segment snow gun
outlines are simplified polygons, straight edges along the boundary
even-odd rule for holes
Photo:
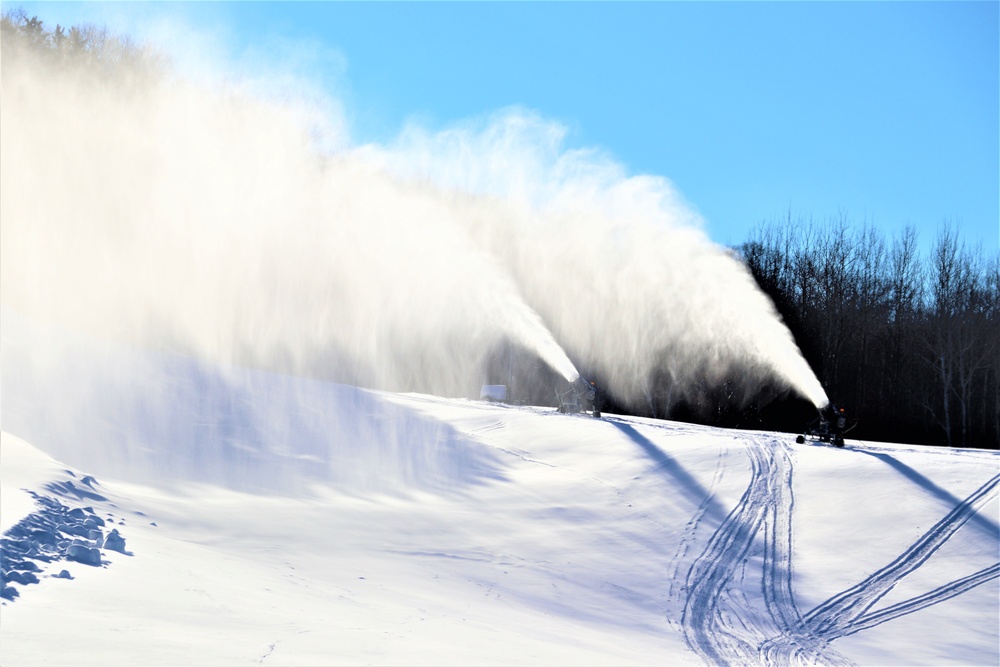
[[[557,388],[556,392],[559,404],[558,412],[568,414],[575,414],[592,409],[593,418],[601,418],[599,393],[595,382],[586,380],[583,376],[578,376],[576,380],[570,384],[568,390],[560,392]]]
[[[838,408],[835,404],[831,403],[825,407],[818,410],[819,417],[811,423],[804,434],[797,436],[796,443],[802,444],[808,439],[817,442],[831,443],[836,447],[840,448],[844,447],[844,435],[857,426],[856,422],[850,426],[847,425],[847,416],[844,407]]]

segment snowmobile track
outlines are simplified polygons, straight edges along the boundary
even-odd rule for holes
[[[819,605],[804,618],[804,625],[813,634],[832,639],[848,634],[853,625],[880,599],[886,595],[899,581],[919,567],[951,537],[960,528],[967,523],[990,498],[1000,481],[1000,473],[991,479],[958,505],[892,562],[853,587]]]
[[[992,498],[1000,481],[1000,474],[993,477],[953,509],[892,562],[854,586],[834,596],[803,615],[797,607],[793,590],[793,462],[789,446],[778,440],[755,435],[746,441],[751,474],[746,491],[690,566],[683,593],[687,595],[681,628],[689,647],[711,665],[740,664],[784,665],[796,663],[846,665],[852,662],[830,646],[832,641],[950,599],[1000,576],[1000,562],[915,597],[874,612],[868,611],[906,576],[920,567]],[[745,588],[759,583],[766,613],[752,609]],[[749,572],[758,554],[761,569],[759,581]],[[694,531],[685,534],[684,541],[694,540]],[[700,522],[700,511],[691,521]],[[750,622],[763,617],[765,623]]]
[[[682,623],[688,645],[710,664],[748,664],[757,660],[761,640],[752,637],[759,633],[749,630],[745,603],[719,605],[733,599],[727,589],[738,570],[743,567],[759,533],[763,530],[765,535],[762,581],[768,616],[779,633],[799,623],[799,615],[791,589],[791,554],[792,466],[787,450],[781,443],[753,439],[746,450],[751,463],[751,478],[747,489],[737,504],[713,535],[704,551],[690,567],[687,577],[687,599]]]
[[[975,573],[952,582],[927,593],[866,615],[842,632],[840,636],[844,636],[879,625],[888,621],[949,599],[996,578],[1000,577],[1000,562]]]

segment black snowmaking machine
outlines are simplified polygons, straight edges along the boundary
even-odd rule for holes
[[[839,448],[844,446],[844,435],[857,426],[857,422],[848,427],[846,414],[844,407],[838,408],[835,404],[831,403],[825,407],[818,410],[819,417],[811,423],[805,434],[797,436],[796,443],[803,444],[807,438],[814,441],[830,443]]]
[[[568,414],[574,414],[591,410],[594,418],[601,418],[600,403],[600,396],[595,382],[586,380],[583,376],[578,376],[576,380],[570,383],[568,390],[561,392],[556,388],[557,399],[559,403],[558,412]]]

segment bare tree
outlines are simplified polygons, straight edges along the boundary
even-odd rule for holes
[[[911,416],[904,406],[911,403],[916,395],[913,388],[916,383],[916,378],[911,360],[916,344],[915,332],[922,300],[924,278],[918,255],[918,236],[914,226],[906,226],[894,240],[889,256],[887,307],[885,315],[885,326],[887,330],[887,348],[885,369],[878,374],[886,379],[887,399],[881,406],[889,413],[889,421],[895,423]]]
[[[877,349],[888,304],[889,282],[887,275],[887,253],[884,236],[878,228],[870,224],[865,224],[856,235],[852,245],[855,258],[853,265],[854,301],[853,307],[855,325],[852,329],[855,350],[854,359],[856,383],[855,395],[858,407],[857,414],[862,417],[862,407],[878,404],[881,393],[882,375],[868,372],[872,367],[881,364],[881,360],[875,357],[880,353]],[[879,387],[877,392],[873,392],[872,385]]]

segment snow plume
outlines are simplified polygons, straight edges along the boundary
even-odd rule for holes
[[[2,121],[2,251],[0,295],[4,307],[95,333],[222,362],[323,377],[381,388],[467,395],[477,389],[487,357],[507,340],[531,350],[571,382],[578,374],[570,357],[598,374],[621,401],[641,401],[653,372],[668,372],[680,393],[696,384],[732,382],[748,391],[766,382],[792,389],[820,405],[827,399],[772,306],[737,259],[705,238],[695,215],[664,178],[627,176],[622,167],[599,153],[563,150],[563,129],[523,111],[510,110],[479,122],[435,133],[409,127],[391,146],[352,146],[338,124],[287,96],[278,101],[232,84],[210,86],[161,73],[117,82],[81,69],[38,64],[21,57],[4,63]]]
[[[731,250],[713,244],[701,230],[701,220],[667,179],[650,176],[629,176],[621,165],[597,151],[564,150],[564,127],[515,108],[486,119],[434,133],[410,126],[392,146],[360,149],[366,160],[405,180],[430,183],[479,196],[480,214],[467,216],[471,236],[512,275],[522,295],[539,312],[571,357],[603,378],[617,398],[634,403],[648,398],[655,373],[668,373],[676,396],[726,382],[749,397],[766,382],[790,389],[822,408],[829,400],[767,296],[760,291],[746,267]]]
[[[392,389],[468,394],[478,386],[483,358],[506,339],[533,350],[570,381],[578,374],[504,269],[468,237],[462,215],[444,195],[390,178],[345,151],[320,157],[314,148],[318,116],[288,102],[266,102],[231,88],[219,91],[161,78],[118,88],[72,73],[19,64],[4,71],[2,300],[5,306],[92,331],[226,362],[324,376]]]

